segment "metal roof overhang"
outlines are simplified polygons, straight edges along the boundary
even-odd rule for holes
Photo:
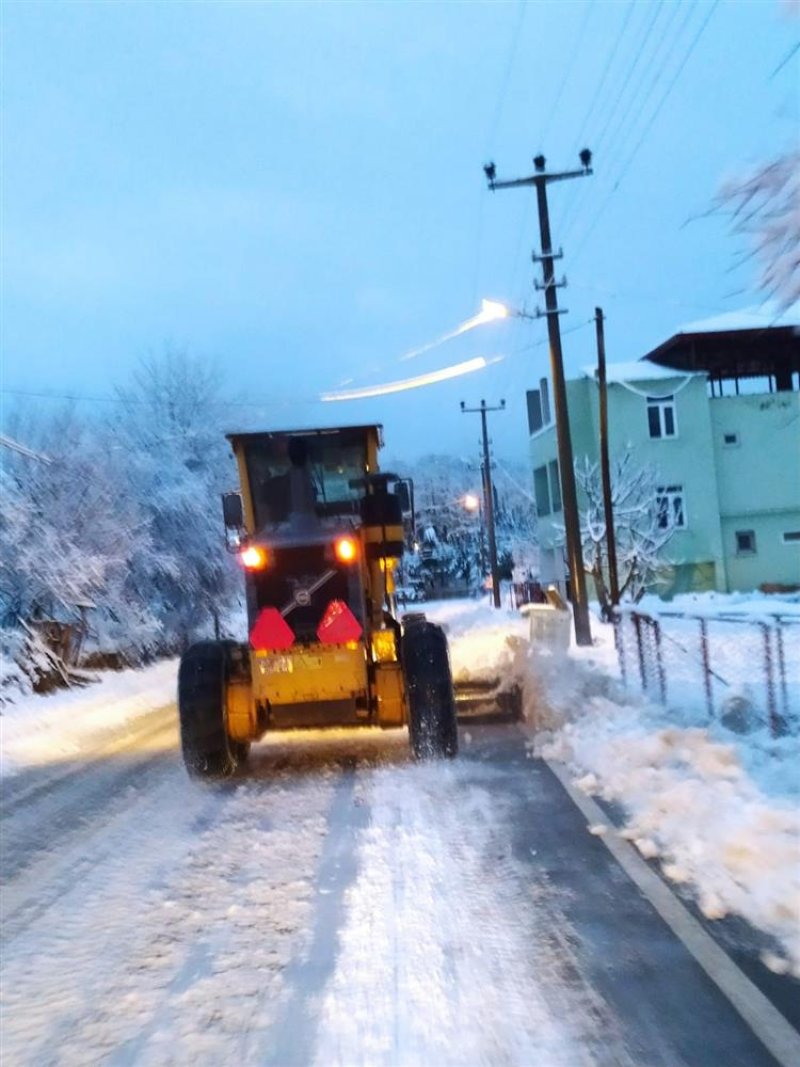
[[[676,334],[642,358],[653,363],[683,371],[703,372],[716,379],[729,379],[775,375],[782,378],[793,373],[800,373],[800,331],[797,327],[787,326],[727,331],[684,333]]]

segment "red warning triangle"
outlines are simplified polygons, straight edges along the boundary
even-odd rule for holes
[[[333,600],[329,604],[324,616],[317,629],[317,636],[322,643],[331,644],[342,644],[360,639],[363,631],[361,626],[346,604],[340,600]]]
[[[250,634],[250,641],[252,648],[258,651],[277,650],[285,650],[292,646],[295,640],[295,635],[276,607],[267,607],[262,610],[257,619]]]

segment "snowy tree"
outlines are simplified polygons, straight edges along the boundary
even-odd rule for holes
[[[123,411],[112,432],[125,456],[125,477],[141,507],[148,538],[146,550],[135,554],[131,561],[131,583],[160,620],[165,646],[178,651],[197,635],[219,629],[221,616],[231,609],[240,586],[238,571],[225,552],[219,495],[238,481],[224,436],[223,420],[227,408],[221,397],[220,371],[211,364],[179,350],[167,350],[162,356],[142,361],[127,387],[118,391]]]
[[[657,473],[654,467],[637,465],[632,451],[628,449],[612,463],[611,490],[620,596],[638,601],[646,589],[662,580],[671,565],[663,553],[675,530],[675,518],[664,505],[664,498],[659,495]],[[585,457],[575,463],[576,480],[585,502],[580,515],[585,571],[593,577],[602,612],[607,615],[610,609],[610,597],[607,584],[606,529],[601,476],[599,464]]]
[[[483,501],[481,461],[443,455],[429,455],[413,464],[389,463],[387,467],[414,479],[417,520],[416,540],[421,546],[421,565],[417,568],[408,560],[404,572],[424,578],[426,573],[438,582],[453,581],[479,589],[489,569],[484,509],[469,506],[471,496]],[[499,562],[504,580],[512,576],[522,579],[538,569],[538,553],[535,542],[535,511],[531,494],[523,487],[530,474],[524,467],[498,460],[493,464],[496,538]]]
[[[69,408],[45,416],[17,411],[10,416],[24,441],[37,447],[28,455],[4,450],[0,486],[4,503],[0,523],[0,623],[4,631],[4,654],[8,664],[16,661],[32,682],[45,672],[42,649],[34,636],[36,626],[50,619],[63,624],[75,623],[90,607],[92,625],[117,633],[117,648],[140,648],[157,641],[159,625],[147,604],[136,598],[127,587],[130,557],[147,546],[147,533],[140,524],[137,506],[115,467],[114,456],[96,427]],[[125,606],[124,619],[115,617],[114,606]]]
[[[532,492],[524,486],[530,482],[530,470],[524,466],[498,461],[495,474],[495,485],[497,492],[497,510],[496,521],[498,554],[503,563],[501,567],[502,575],[520,582],[528,580],[539,573],[539,550],[536,532],[536,517],[535,502]]]
[[[800,299],[800,151],[791,151],[769,163],[754,168],[748,173],[725,183],[719,195],[719,203],[730,212],[735,231],[748,237],[754,244],[756,252],[761,261],[760,287],[773,299],[781,311]]]

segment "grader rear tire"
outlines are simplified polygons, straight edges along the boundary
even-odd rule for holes
[[[225,687],[227,678],[229,650],[224,642],[203,642],[191,646],[181,659],[178,680],[178,701],[182,752],[187,772],[193,778],[216,778],[229,776],[235,769],[237,761],[236,743],[228,737],[225,718]]]
[[[427,622],[416,622],[405,630],[403,637],[403,661],[409,708],[409,734],[412,752],[416,759],[454,758],[458,750],[458,740],[456,711],[446,638],[442,628]]]

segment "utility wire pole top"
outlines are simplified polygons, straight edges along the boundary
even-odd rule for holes
[[[490,191],[494,190],[528,186],[586,176],[593,174],[591,166],[592,151],[585,147],[578,155],[583,169],[557,172],[546,172],[546,159],[542,154],[538,155],[533,159],[535,170],[534,175],[517,179],[499,181],[496,177],[496,166],[494,161],[484,165],[484,170]]]
[[[494,506],[494,493],[492,481],[487,422],[487,413],[505,410],[505,400],[502,398],[498,406],[489,406],[483,398],[478,408],[467,408],[465,402],[461,401],[460,406],[462,413],[480,413],[482,428],[484,513],[487,527],[492,586],[493,602],[495,608],[500,608],[501,604],[499,572],[496,542]]]
[[[553,253],[547,197],[547,185],[552,182],[591,175],[592,152],[586,147],[578,154],[582,169],[547,173],[545,155],[534,156],[535,173],[527,177],[512,180],[498,181],[494,161],[483,166],[490,191],[534,185],[536,190],[541,242],[541,254],[533,260],[541,262],[546,309],[544,316],[547,322],[556,422],[559,464],[567,552],[576,641],[578,645],[587,646],[592,644],[573,457],[562,352],[559,317],[563,310],[558,308],[557,289],[566,285],[566,278],[556,283],[553,266],[554,260],[561,257],[563,252]]]

